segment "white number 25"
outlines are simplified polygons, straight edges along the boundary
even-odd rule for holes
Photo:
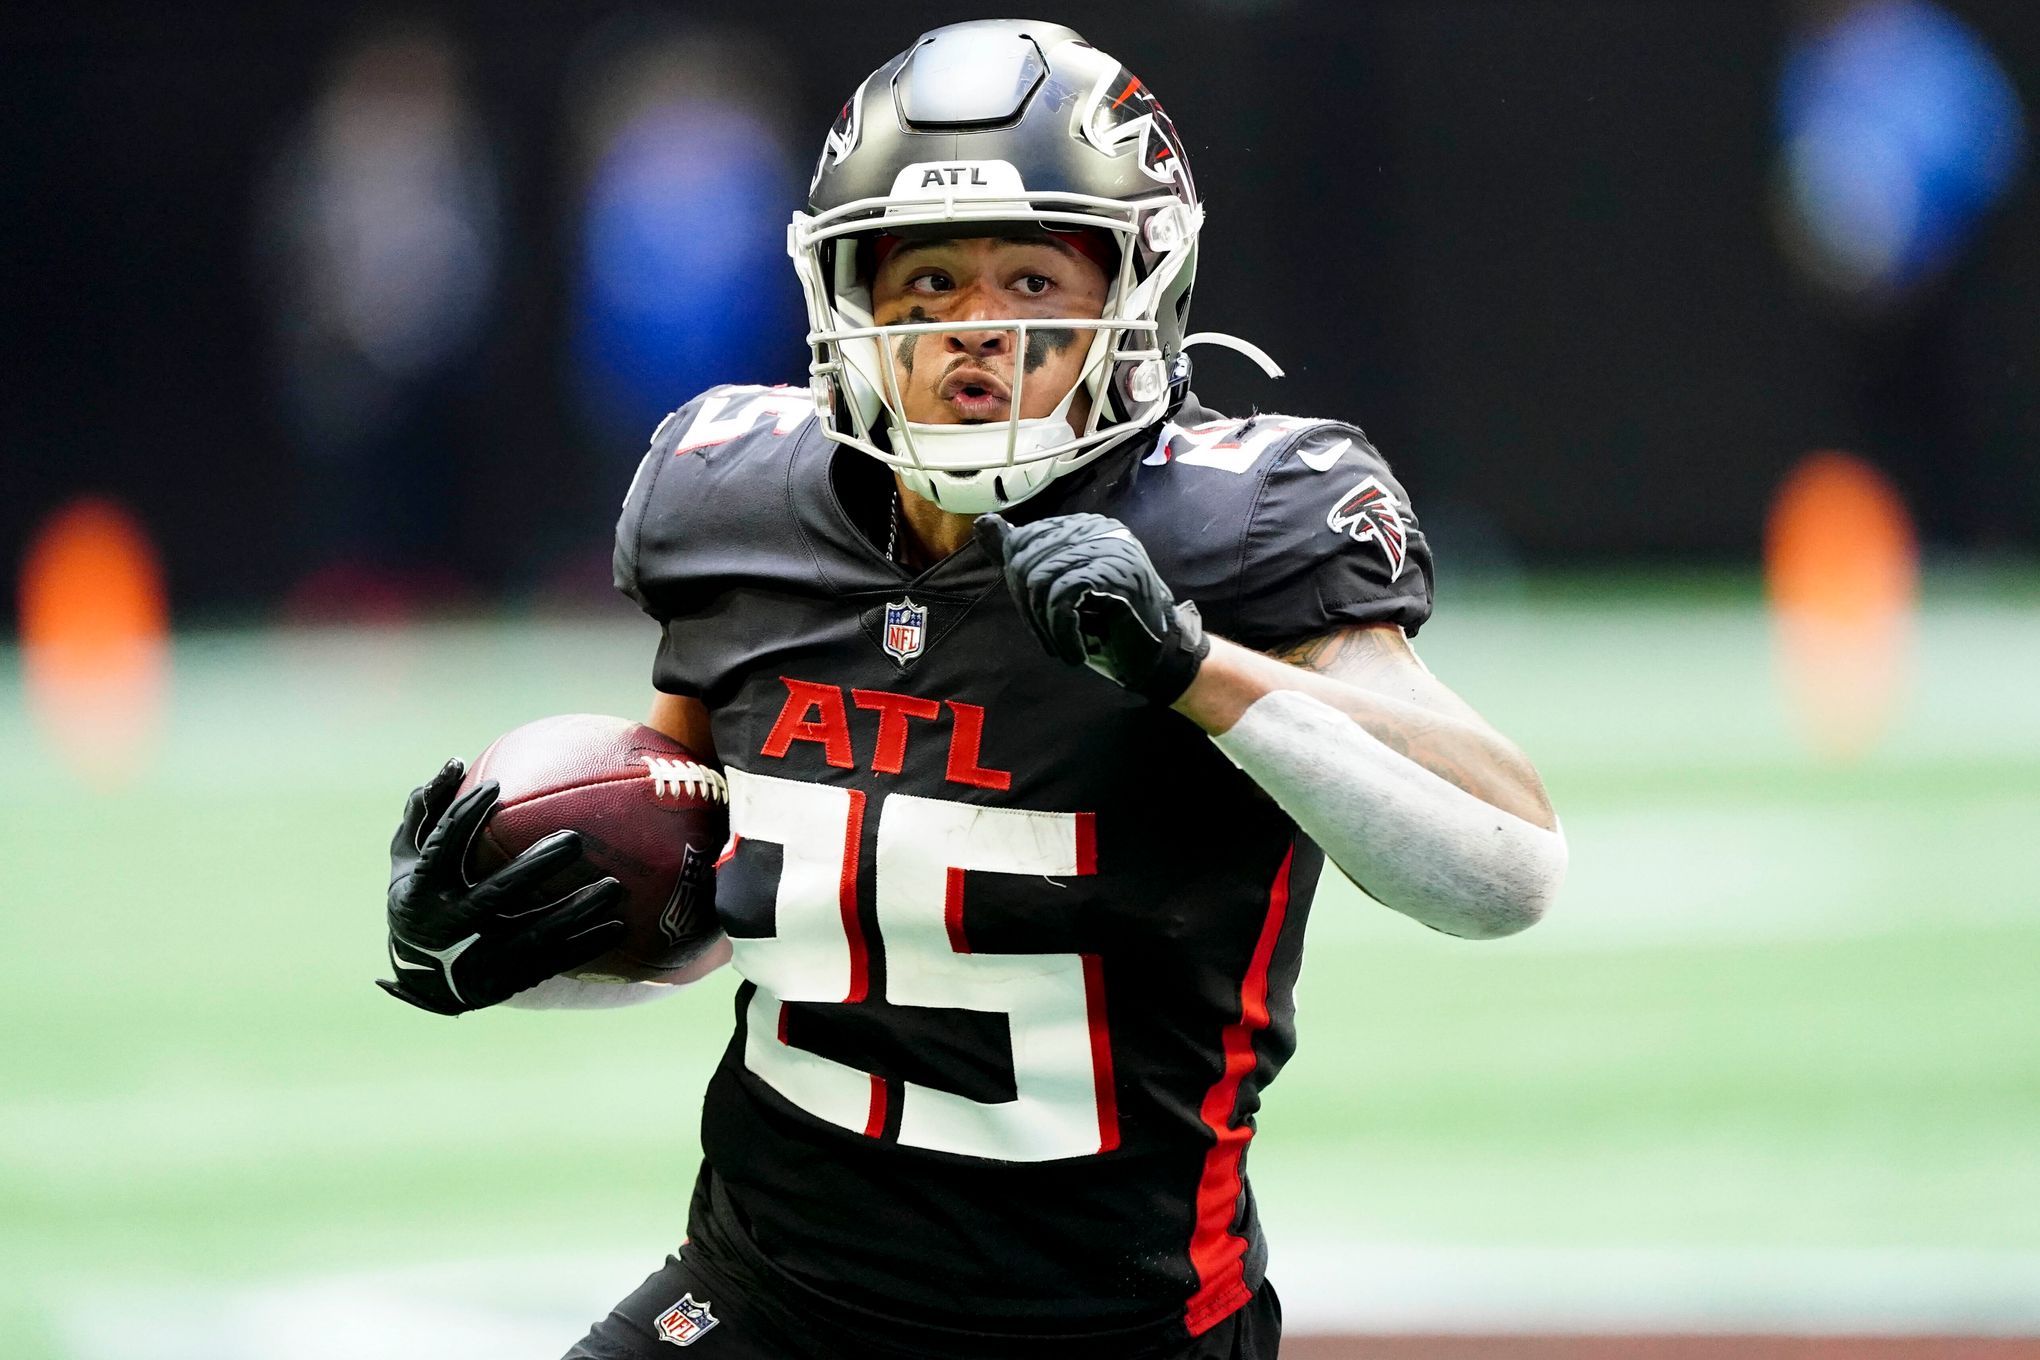
[[[1100,961],[1088,954],[985,954],[971,951],[962,916],[966,873],[1072,876],[1095,872],[1094,830],[1091,814],[1031,811],[893,794],[881,802],[875,881],[888,1001],[896,1006],[958,1008],[1007,1016],[1017,1096],[991,1104],[911,1082],[899,1082],[898,1140],[903,1145],[1004,1161],[1035,1162],[1100,1153],[1118,1146],[1118,1124]],[[817,1117],[877,1138],[887,1122],[887,1084],[881,1078],[783,1042],[781,1016],[784,1002],[855,1003],[867,999],[869,952],[857,914],[856,883],[866,798],[862,792],[728,769],[731,832],[740,841],[776,842],[783,850],[774,937],[733,939],[735,967],[757,987],[747,1015],[746,1066],[788,1100]]]

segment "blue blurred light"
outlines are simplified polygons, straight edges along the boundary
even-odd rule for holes
[[[595,167],[587,193],[573,354],[592,415],[614,427],[647,431],[666,413],[703,388],[722,382],[773,382],[800,375],[802,321],[792,272],[783,252],[784,228],[799,186],[788,152],[765,121],[742,107],[701,100],[654,103],[621,127]]]
[[[1926,0],[1875,0],[1798,39],[1783,70],[1779,106],[1789,204],[1827,279],[1853,292],[1897,292],[1938,273],[1957,254],[1983,215],[2013,181],[2024,152],[2023,116],[2014,88],[1993,55],[1967,26]]]

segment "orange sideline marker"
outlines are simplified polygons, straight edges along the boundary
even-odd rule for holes
[[[32,540],[20,578],[20,609],[25,697],[31,720],[66,766],[95,788],[112,789],[133,781],[143,771],[162,722],[169,662],[167,608],[161,572],[150,540],[133,516],[112,501],[86,497],[53,512]]]
[[[1896,488],[1884,474],[1855,455],[1832,451],[1809,454],[1786,476],[1771,507],[1766,536],[1766,572],[1782,684],[1815,751],[1834,760],[1859,758],[1881,740],[1897,711],[1909,674],[1918,586],[1918,555],[1912,521]]]

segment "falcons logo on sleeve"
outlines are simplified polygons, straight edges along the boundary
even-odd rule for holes
[[[1408,528],[1394,494],[1376,476],[1370,475],[1348,491],[1327,515],[1327,524],[1332,531],[1346,533],[1357,542],[1372,542],[1382,553],[1387,563],[1390,581],[1400,578],[1407,562]]]

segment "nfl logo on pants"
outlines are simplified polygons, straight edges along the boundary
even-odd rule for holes
[[[888,603],[885,607],[882,641],[883,650],[898,662],[904,664],[920,654],[924,648],[927,614],[926,609],[915,604],[910,597],[903,597],[900,601]]]
[[[661,1340],[683,1347],[692,1345],[720,1322],[711,1312],[711,1305],[705,1302],[697,1303],[689,1292],[657,1318],[655,1324]]]

